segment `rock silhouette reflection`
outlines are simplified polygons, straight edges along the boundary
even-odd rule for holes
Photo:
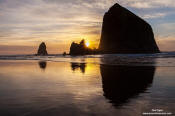
[[[82,73],[85,73],[86,63],[71,63],[71,69],[74,71],[78,69],[80,69]]]
[[[121,106],[125,103],[128,103],[130,98],[138,97],[139,93],[145,92],[150,85],[152,84],[155,70],[155,67],[151,66],[117,66],[105,65],[101,65],[100,68],[102,79],[103,88],[104,96],[108,99],[109,99],[112,104],[117,107],[120,106]]]
[[[38,63],[40,68],[44,70],[45,70],[47,66],[47,62],[45,61],[39,61]]]

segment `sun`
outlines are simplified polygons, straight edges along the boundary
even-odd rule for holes
[[[85,44],[87,48],[88,47],[89,47],[90,44],[87,40]]]

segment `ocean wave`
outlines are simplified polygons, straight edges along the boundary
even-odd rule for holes
[[[68,56],[56,55],[43,56],[29,55],[6,55],[0,56],[0,60],[40,60],[44,61],[61,62],[68,62],[87,63],[101,64],[116,65],[131,65],[138,66],[142,65],[147,66],[154,66],[152,65],[159,66],[175,66],[175,52],[163,52],[165,53],[149,54],[112,54],[94,55],[75,56],[66,55]]]

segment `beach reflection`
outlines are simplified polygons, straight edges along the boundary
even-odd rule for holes
[[[117,115],[122,116],[132,116],[133,114],[136,116],[140,116],[142,112],[149,111],[154,108],[162,108],[166,111],[174,111],[174,105],[175,97],[174,88],[175,83],[174,72],[175,68],[173,67],[136,66],[123,66],[99,64],[87,63],[78,63],[44,61],[40,62],[31,60],[13,60],[15,61],[6,60],[2,61],[0,60],[1,67],[0,68],[0,116],[12,116],[10,115],[19,116],[23,115],[32,116],[38,115],[46,116],[50,115],[55,116],[88,116],[92,115],[97,116],[113,116]],[[171,106],[173,107],[166,107]]]
[[[101,65],[100,68],[102,79],[103,90],[104,94],[103,95],[108,99],[109,99],[112,104],[117,107],[129,102],[130,99],[138,97],[140,93],[142,93],[146,91],[148,87],[150,87],[153,81],[153,79],[155,71],[155,67],[151,66],[146,66],[148,67],[142,66],[121,66],[105,65]]]
[[[38,63],[40,68],[44,70],[45,70],[47,66],[47,62],[45,61],[39,61]]]
[[[87,115],[91,114],[91,111],[87,111],[87,109],[94,105],[94,101],[97,99],[103,99],[103,96],[98,96],[101,95],[101,88],[100,84],[101,84],[99,69],[98,65],[93,65],[79,64],[79,71],[72,72],[69,62],[52,62],[24,61],[0,61],[1,66],[0,69],[0,90],[1,94],[0,99],[0,116],[9,116],[13,115],[17,116],[24,115],[30,116],[37,115],[47,116],[53,114],[52,116],[58,116],[58,115],[62,116],[83,115]],[[97,103],[93,109],[101,108],[103,112],[104,109]],[[85,66],[86,68],[86,73],[82,74],[82,72],[85,72]],[[43,73],[42,69],[45,69],[45,72]],[[82,78],[86,76],[88,78]],[[101,101],[105,102],[104,100]]]
[[[81,69],[79,70],[83,73],[85,73],[86,65],[86,63],[71,63],[71,67],[72,71],[77,71],[75,70]]]

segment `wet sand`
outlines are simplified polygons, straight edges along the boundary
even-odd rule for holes
[[[0,60],[0,116],[5,116],[54,116],[113,116],[117,115],[122,116],[139,116],[146,112],[150,112],[154,109],[161,109],[165,112],[169,112],[174,113],[175,107],[175,66],[168,67],[166,66],[137,66],[123,65],[125,66],[104,64],[80,62],[61,62],[29,60]]]

